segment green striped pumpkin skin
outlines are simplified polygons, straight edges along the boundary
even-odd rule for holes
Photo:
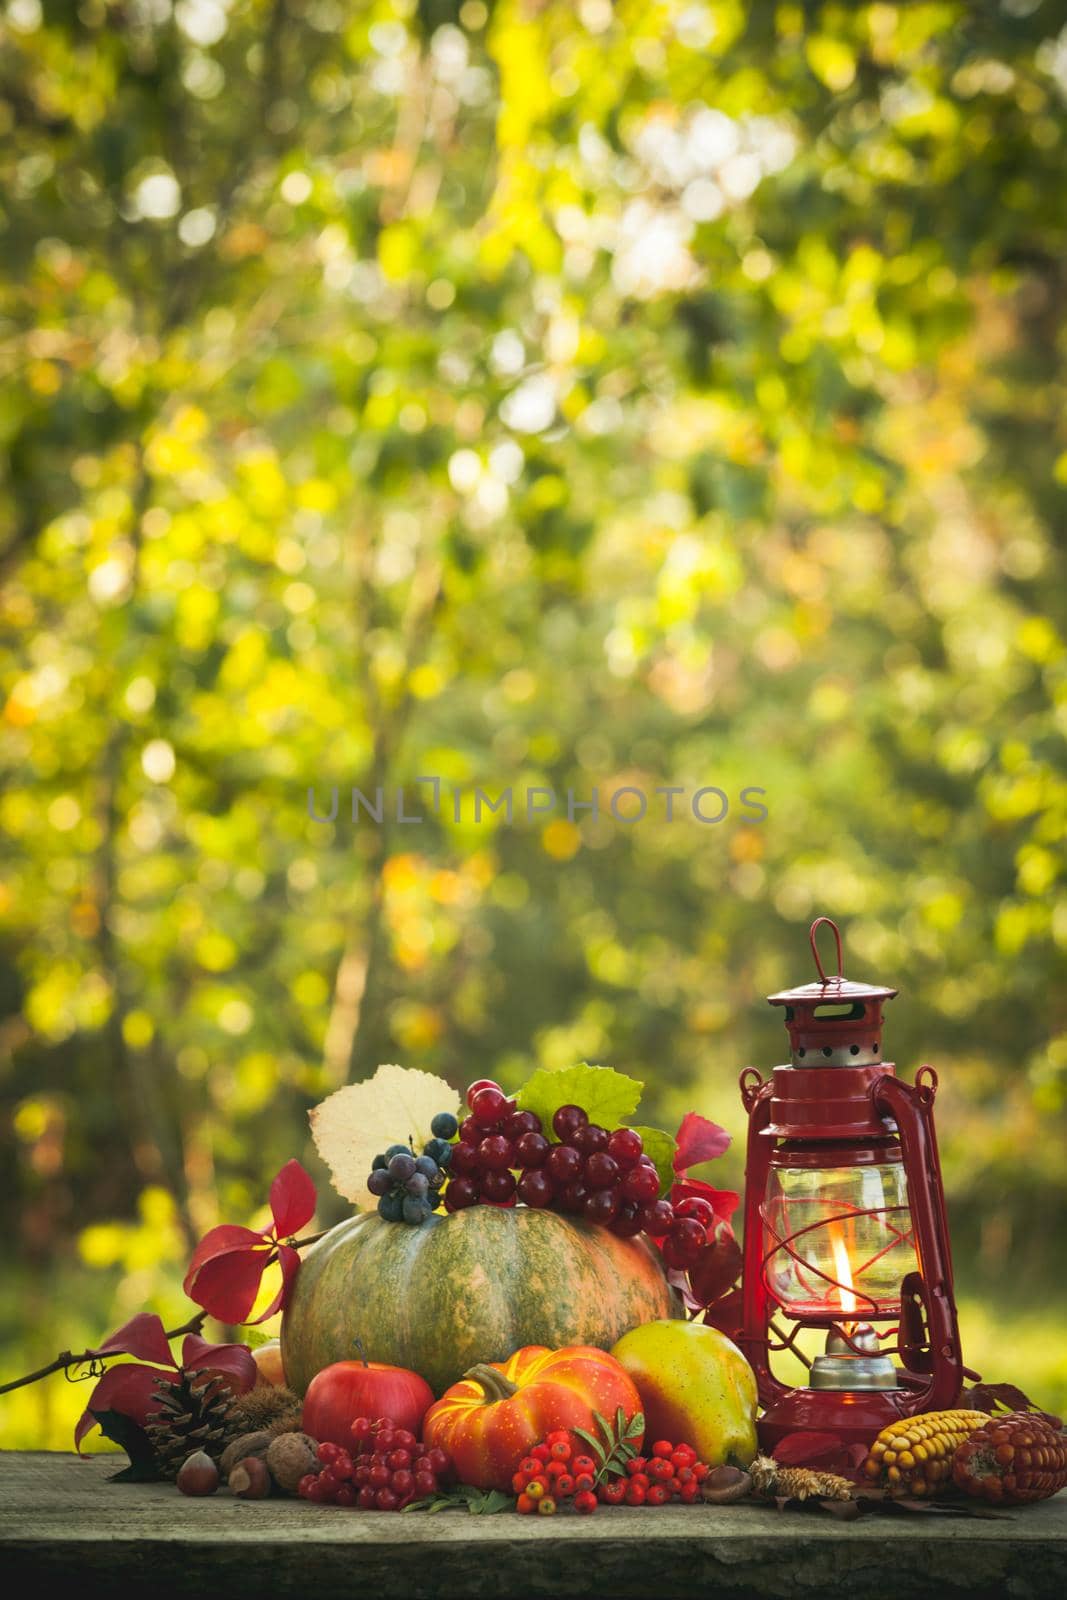
[[[301,1395],[316,1373],[337,1360],[356,1358],[355,1339],[362,1343],[366,1358],[419,1372],[438,1396],[478,1361],[502,1362],[524,1345],[590,1344],[609,1350],[627,1330],[641,1323],[684,1315],[679,1297],[666,1280],[658,1253],[643,1239],[622,1240],[600,1227],[538,1209],[477,1206],[446,1216],[432,1216],[420,1228],[386,1222],[371,1212],[339,1224],[305,1252],[281,1330],[282,1354],[288,1383]]]

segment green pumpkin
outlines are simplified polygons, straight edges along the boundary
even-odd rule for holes
[[[419,1372],[438,1396],[477,1362],[503,1362],[521,1346],[587,1344],[609,1349],[629,1329],[643,1322],[684,1315],[679,1296],[666,1280],[659,1255],[643,1238],[620,1240],[606,1229],[545,1210],[478,1205],[447,1216],[432,1216],[419,1227],[384,1222],[376,1213],[363,1214],[338,1225],[305,1252],[281,1331],[282,1352],[287,1382],[301,1395],[317,1372],[336,1361],[355,1358],[358,1338],[368,1359]]]

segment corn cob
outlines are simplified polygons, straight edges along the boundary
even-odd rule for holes
[[[782,1466],[772,1457],[758,1455],[748,1469],[754,1490],[761,1495],[801,1500],[814,1499],[847,1500],[853,1497],[856,1488],[849,1481],[837,1475],[802,1467]]]
[[[1016,1504],[1046,1499],[1067,1485],[1067,1435],[1055,1419],[1023,1411],[989,1417],[955,1451],[953,1474],[956,1485],[970,1495],[1003,1504]]]
[[[973,1431],[990,1420],[987,1413],[958,1409],[928,1413],[899,1420],[883,1429],[871,1447],[863,1468],[867,1478],[884,1482],[891,1497],[926,1496],[952,1484],[954,1454]]]

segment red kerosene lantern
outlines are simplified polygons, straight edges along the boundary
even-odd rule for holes
[[[920,1067],[913,1087],[896,1078],[894,1064],[882,1059],[882,1007],[899,991],[845,980],[840,933],[830,918],[820,917],[811,925],[810,940],[820,981],[768,997],[771,1004],[784,1006],[792,1057],[765,1081],[753,1067],[741,1074],[741,1093],[748,1115],[741,1344],[756,1372],[764,1414],[757,1428],[765,1450],[799,1429],[833,1433],[846,1443],[869,1443],[885,1425],[905,1415],[954,1406],[959,1399],[963,1369],[954,1296],[947,1222],[932,1111],[938,1080],[931,1066]],[[791,1348],[810,1369],[808,1386],[790,1389],[771,1372],[771,1353]],[[833,930],[837,947],[837,977],[826,977],[816,946],[816,932],[824,922]],[[810,1361],[795,1345],[804,1327],[826,1328],[826,1352]]]

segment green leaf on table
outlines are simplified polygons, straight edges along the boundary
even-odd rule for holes
[[[515,1497],[495,1489],[486,1490],[469,1485],[459,1484],[439,1491],[434,1495],[411,1503],[403,1508],[405,1512],[425,1511],[433,1513],[451,1509],[465,1509],[471,1514],[492,1514],[513,1508]]]
[[[667,1194],[676,1178],[674,1161],[677,1150],[677,1143],[673,1136],[658,1128],[632,1125],[634,1131],[641,1136],[644,1152],[655,1164],[660,1181],[660,1196]]]
[[[577,1104],[587,1111],[590,1121],[610,1129],[620,1126],[637,1108],[644,1087],[642,1083],[612,1069],[581,1063],[570,1067],[557,1069],[538,1068],[515,1096],[519,1109],[535,1112],[541,1120],[547,1137],[553,1137],[551,1126],[553,1114],[563,1105]]]

